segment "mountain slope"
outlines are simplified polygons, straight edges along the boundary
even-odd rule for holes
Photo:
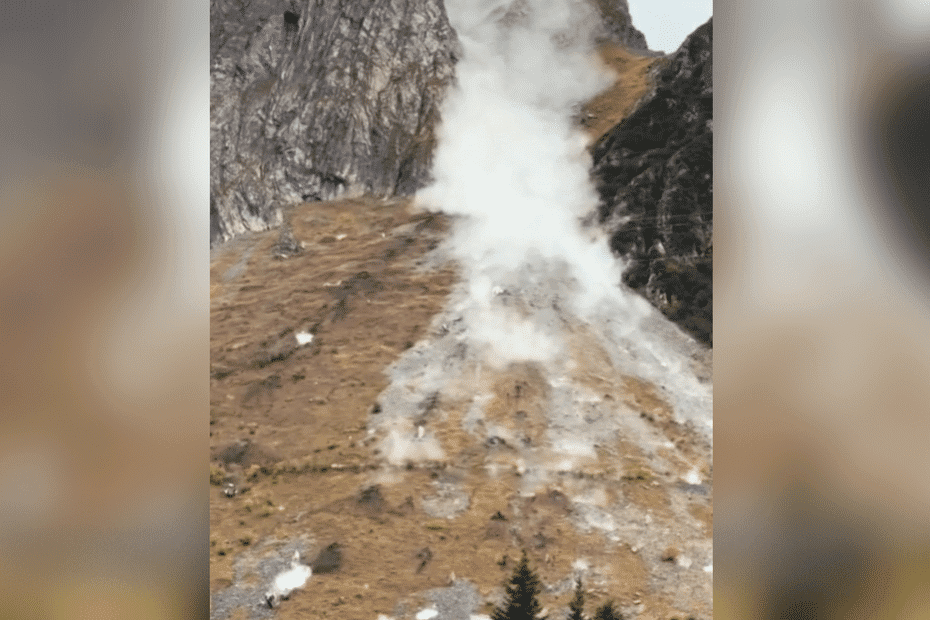
[[[397,33],[392,15],[418,15],[428,3],[392,1],[365,5],[382,16],[371,19],[336,3],[315,17],[293,4],[274,5],[260,26],[218,28],[216,63],[223,66],[217,97],[230,115],[216,119],[220,190],[214,197],[216,238],[237,237],[211,249],[211,618],[343,618],[408,620],[433,605],[440,620],[490,612],[521,549],[526,549],[543,582],[542,604],[559,617],[571,597],[576,578],[583,576],[591,606],[613,599],[627,618],[712,616],[712,492],[711,355],[636,296],[621,288],[582,320],[570,304],[571,278],[532,266],[488,285],[491,303],[542,327],[565,344],[561,355],[507,363],[491,362],[463,319],[467,266],[451,259],[451,236],[468,219],[417,211],[409,199],[383,199],[376,194],[411,193],[424,181],[432,147],[403,121],[404,84],[383,86],[401,95],[385,102],[372,94],[386,74],[365,64],[371,48],[348,47],[361,36],[375,48],[397,35],[420,41],[409,52],[422,61],[424,34]],[[657,73],[668,61],[619,47],[602,38],[601,57],[617,70],[619,82],[581,108],[581,119],[600,145],[619,132],[661,91]],[[262,592],[297,550],[307,560],[319,554],[311,581],[274,611],[262,605]],[[389,149],[345,136],[372,121],[401,124]],[[412,168],[423,172],[405,178],[395,156],[401,143],[425,145]],[[232,22],[259,4],[217,5]],[[310,160],[334,165],[331,177],[307,166]],[[634,177],[617,180],[612,196],[627,190]],[[266,67],[279,49],[280,76]],[[330,26],[319,33],[307,23],[319,17]],[[248,232],[282,222],[281,232]],[[417,64],[412,84],[430,71]],[[341,122],[340,96],[352,120]],[[598,2],[622,12],[626,2]],[[368,194],[320,202],[326,196]],[[613,182],[606,167],[597,178]]]
[[[712,343],[712,245],[713,195],[712,171],[713,153],[712,106],[712,19],[690,35],[657,76],[654,90],[631,115],[600,138],[592,149],[594,163],[593,172],[601,196],[600,221],[611,234],[611,248],[632,263],[624,275],[624,282],[641,292],[667,315],[704,342]]]
[[[711,617],[711,576],[702,569],[709,562],[712,539],[712,459],[704,430],[675,414],[671,389],[619,369],[597,329],[576,324],[568,333],[578,367],[560,384],[534,363],[499,369],[469,370],[469,353],[456,346],[459,326],[443,315],[455,294],[456,266],[443,261],[441,243],[449,226],[443,217],[411,212],[407,202],[360,199],[304,204],[286,213],[302,252],[283,261],[274,257],[277,233],[249,234],[213,250],[211,269],[211,585],[214,619],[269,616],[260,597],[276,567],[284,567],[295,549],[309,559],[335,541],[343,548],[343,564],[336,572],[316,574],[273,614],[281,618],[411,618],[434,597],[447,596],[451,572],[457,588],[475,588],[466,613],[488,613],[522,548],[526,548],[546,587],[541,602],[552,610],[566,607],[577,575],[584,573],[591,605],[613,598],[625,612],[642,618]],[[423,364],[448,374],[450,387],[407,390],[403,381],[414,380]],[[692,365],[708,381],[710,363],[694,349]],[[312,343],[300,347],[294,335],[302,330],[315,334]],[[228,481],[238,492],[230,498],[224,492]],[[568,415],[577,408],[591,423]]]

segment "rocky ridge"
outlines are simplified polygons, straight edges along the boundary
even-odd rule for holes
[[[598,38],[603,41],[610,41],[641,53],[649,53],[649,49],[644,35],[633,25],[627,0],[593,0],[602,18],[603,30]]]
[[[612,251],[630,261],[623,280],[642,294],[678,324],[709,345],[712,341],[712,224],[713,220],[712,19],[692,33],[656,76],[654,89],[625,120],[601,137],[593,147],[593,173],[601,198],[599,221],[609,232]]]

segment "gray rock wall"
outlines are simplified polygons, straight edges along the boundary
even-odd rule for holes
[[[368,193],[379,195],[410,195],[428,181],[441,101],[452,80],[459,47],[441,0],[211,0],[211,244],[248,231],[261,230],[281,223],[281,208],[289,203]],[[596,36],[646,52],[645,37],[632,25],[626,0],[590,0],[602,18]]]
[[[412,193],[428,179],[439,106],[452,77],[458,45],[441,0],[214,0],[211,4],[211,243],[250,230],[260,230],[281,222],[280,207],[287,203],[369,193],[384,195]]]

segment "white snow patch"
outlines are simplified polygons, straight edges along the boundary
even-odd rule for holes
[[[553,450],[561,454],[566,455],[580,457],[589,457],[594,458],[598,455],[590,442],[581,440],[576,438],[560,438],[553,441]]]
[[[289,598],[290,594],[295,590],[303,587],[311,576],[312,570],[310,567],[300,562],[300,554],[296,550],[291,562],[290,568],[277,574],[270,589],[265,593],[265,600],[270,607],[274,607],[280,600]]]
[[[691,485],[698,485],[702,483],[702,478],[700,474],[696,469],[691,469],[682,479],[687,483]]]
[[[713,565],[711,564],[708,565],[703,568],[703,570],[704,572],[711,573],[713,572]]]
[[[311,343],[314,337],[311,333],[302,331],[295,333],[295,338],[299,346],[303,346],[307,344]]]
[[[577,559],[573,562],[572,567],[574,571],[582,572],[588,570],[589,566],[589,561],[582,559]]]
[[[429,620],[438,616],[438,611],[434,608],[429,608],[420,611],[415,615],[416,620]]]

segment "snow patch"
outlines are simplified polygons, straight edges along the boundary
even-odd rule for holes
[[[297,589],[302,588],[311,577],[312,571],[310,567],[300,562],[300,555],[298,551],[295,551],[289,569],[281,572],[276,575],[271,587],[265,594],[265,600],[269,607],[273,607],[282,600],[288,599],[292,592]]]

